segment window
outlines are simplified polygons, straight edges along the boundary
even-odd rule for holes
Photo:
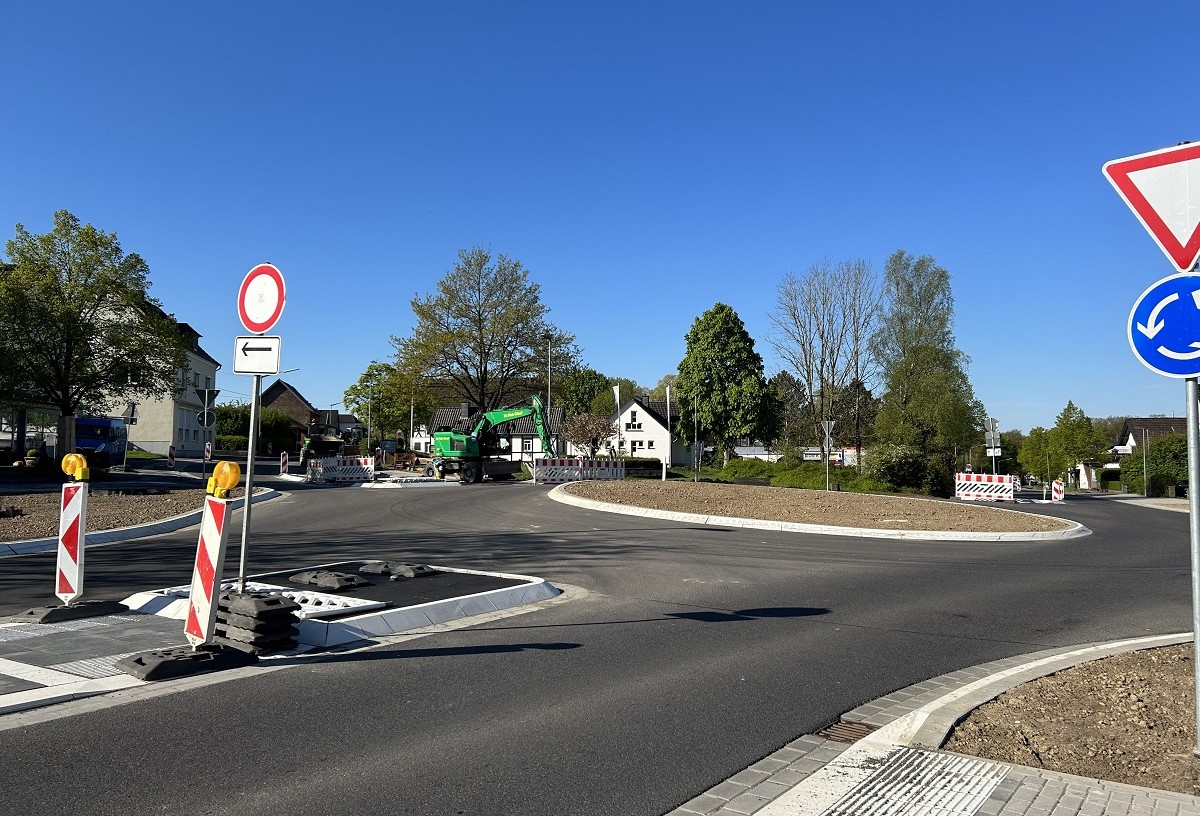
[[[648,440],[646,445],[647,449],[654,449],[654,440]]]
[[[629,431],[640,430],[642,429],[642,425],[637,418],[637,411],[633,409],[630,413],[630,419],[625,424],[625,430]]]
[[[200,388],[200,374],[197,372],[193,372],[193,388]]]
[[[521,449],[523,453],[531,453],[533,450],[533,442],[532,437],[522,437],[522,445]]]
[[[204,379],[204,388],[206,391],[211,390],[211,378],[206,376]]]

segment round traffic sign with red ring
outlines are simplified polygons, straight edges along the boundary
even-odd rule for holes
[[[262,263],[251,269],[245,277],[241,285],[238,298],[238,306],[239,318],[248,331],[258,334],[267,332],[275,325],[282,313],[286,298],[284,280],[280,271],[271,263]]]

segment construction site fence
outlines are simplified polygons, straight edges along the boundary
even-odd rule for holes
[[[534,482],[541,484],[554,484],[587,480],[621,480],[625,478],[625,466],[623,460],[564,458],[535,458],[533,470]]]
[[[307,462],[306,480],[310,482],[366,482],[373,481],[375,477],[375,459],[369,456],[339,456],[320,459],[312,459]]]

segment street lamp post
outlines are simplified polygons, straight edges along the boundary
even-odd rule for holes
[[[541,337],[547,342],[547,395],[545,403],[545,419],[547,426],[547,433],[549,434],[551,411],[550,413],[551,399],[551,348],[553,336],[551,332],[547,331]],[[554,456],[554,449],[545,452],[546,456],[550,457]],[[555,441],[551,439],[552,449]]]

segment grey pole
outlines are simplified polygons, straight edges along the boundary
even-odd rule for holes
[[[261,376],[256,374],[253,378],[253,389],[251,407],[249,448],[246,471],[246,483],[243,510],[237,589],[238,594],[245,592],[245,586],[248,542],[252,502],[255,458],[258,434],[257,427],[260,400]]]
[[[1188,491],[1192,578],[1193,632],[1195,641],[1200,641],[1200,434],[1197,377],[1188,377],[1186,381],[1188,435]],[[1200,672],[1196,672],[1193,660],[1194,685],[1193,694],[1197,714],[1200,715],[1200,683]],[[1200,757],[1200,716],[1196,718],[1196,739],[1193,748],[1194,756]]]

